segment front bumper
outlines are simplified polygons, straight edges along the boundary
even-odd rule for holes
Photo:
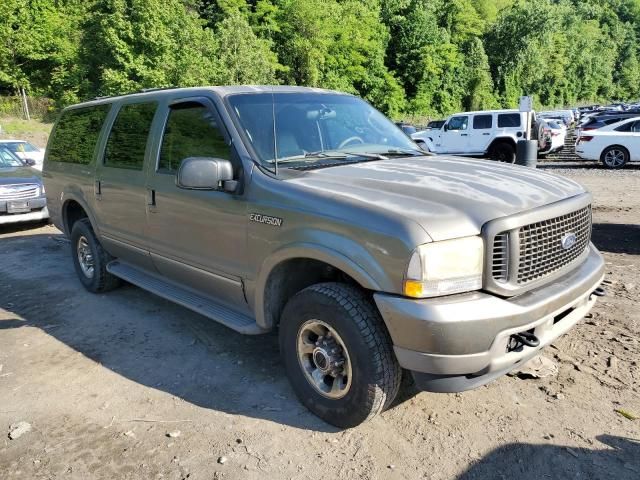
[[[476,292],[432,299],[416,300],[384,294],[375,294],[374,298],[392,338],[397,359],[402,367],[412,371],[419,387],[425,390],[449,392],[467,390],[487,383],[536,355],[543,348],[573,327],[591,308],[595,302],[592,292],[600,285],[604,276],[604,260],[594,246],[590,244],[589,256],[572,271],[551,283],[512,298],[503,298],[483,292]],[[519,351],[507,351],[507,345],[512,334],[531,330],[541,340],[538,347],[524,347]]]
[[[50,218],[48,210],[46,206],[25,213],[9,214],[0,211],[0,225],[8,224],[12,224],[26,222],[38,221],[45,220]]]

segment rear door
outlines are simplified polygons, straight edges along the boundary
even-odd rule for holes
[[[477,153],[484,154],[488,148],[492,138],[494,116],[493,114],[477,114],[472,116],[471,129],[469,133],[468,149],[469,153]]]
[[[244,296],[241,278],[246,271],[247,207],[244,197],[219,190],[190,190],[176,187],[176,174],[183,160],[190,157],[205,157],[229,160],[233,163],[235,179],[242,175],[242,165],[231,144],[229,135],[222,123],[211,100],[206,97],[175,99],[163,107],[161,128],[157,133],[158,141],[155,146],[154,167],[150,169],[148,181],[147,236],[154,265],[160,273],[169,279],[198,291],[245,314],[249,309]]]
[[[138,102],[121,103],[102,147],[102,154],[97,164],[94,191],[96,216],[102,238],[110,252],[122,259],[148,269],[153,269],[144,234],[146,219],[146,183],[145,164],[149,156],[149,134],[158,106],[158,102]]]

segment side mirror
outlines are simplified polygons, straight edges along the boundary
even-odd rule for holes
[[[30,158],[28,158],[24,160],[24,162],[26,165],[31,167],[36,165],[36,161]]]
[[[217,158],[197,157],[190,157],[183,160],[178,171],[176,181],[178,187],[183,189],[204,190],[217,190],[222,187],[227,191],[235,191],[237,183],[233,181],[233,168],[231,162],[227,160]]]
[[[444,132],[448,131],[449,127],[448,128],[448,123],[445,123],[442,128]]]

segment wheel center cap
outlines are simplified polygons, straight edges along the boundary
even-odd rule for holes
[[[329,354],[323,349],[318,347],[314,349],[313,354],[313,359],[316,366],[323,372],[328,372],[330,368],[331,364],[331,360]]]

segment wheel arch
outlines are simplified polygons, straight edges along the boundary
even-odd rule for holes
[[[604,160],[604,156],[606,151],[612,148],[619,148],[625,151],[628,157],[627,161],[630,161],[630,152],[628,148],[623,145],[619,144],[611,144],[613,145],[609,145],[602,149],[601,153],[600,154],[600,160],[602,161]]]
[[[346,256],[334,250],[320,245],[299,244],[277,252],[267,259],[262,266],[255,285],[255,311],[257,324],[266,329],[271,329],[278,324],[280,315],[288,299],[305,288],[316,283],[331,281],[339,281],[357,286],[368,291],[379,291],[388,290],[389,286],[386,281],[375,278],[366,270]]]
[[[487,153],[491,153],[496,146],[503,143],[507,143],[515,149],[517,146],[516,142],[512,137],[508,136],[499,136],[501,137],[497,137],[492,141],[487,149]]]
[[[63,198],[61,211],[62,223],[65,234],[69,237],[74,223],[81,218],[88,218],[95,232],[96,223],[93,215],[84,200],[73,195],[68,195]]]

